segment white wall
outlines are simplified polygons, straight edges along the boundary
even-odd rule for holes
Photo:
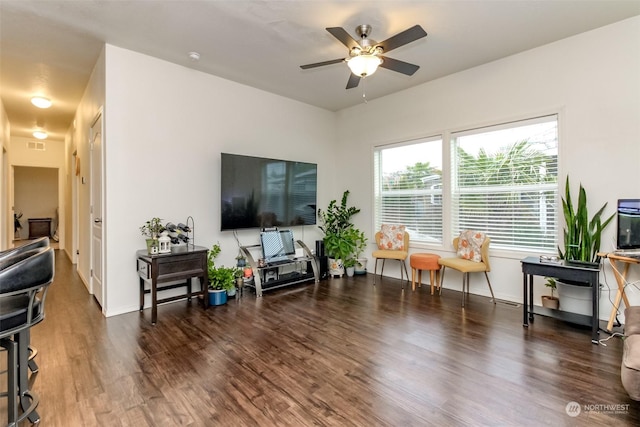
[[[10,137],[10,124],[3,104],[0,100],[0,250],[4,250],[10,248],[14,230],[13,213],[11,202],[9,187],[9,154],[8,156]]]
[[[591,213],[607,201],[609,213],[614,213],[617,198],[640,198],[640,16],[443,78],[412,89],[341,111],[338,120],[338,136],[343,155],[339,164],[340,182],[349,182],[354,204],[362,208],[358,224],[372,236],[372,172],[370,164],[365,170],[351,166],[350,156],[366,153],[372,159],[372,148],[376,145],[465,129],[553,112],[560,113],[560,177],[571,176],[574,194],[580,181],[587,190]],[[493,250],[491,279],[497,298],[513,301],[522,301],[522,278],[520,260],[528,253],[506,253]],[[448,242],[445,246],[412,248],[412,252],[428,251],[451,257],[451,246]],[[488,295],[488,287],[480,274],[471,284],[471,292]],[[461,277],[448,270],[445,287],[461,290]],[[603,292],[601,299],[600,318],[608,318],[611,308],[608,292]],[[615,224],[605,231],[602,249],[608,250],[615,235]],[[617,286],[610,268],[606,268],[600,279],[616,291]],[[543,278],[537,278],[535,302],[540,303],[539,295],[548,292],[542,287]],[[629,293],[631,303],[640,304],[640,291]],[[638,270],[631,277],[638,279]],[[373,76],[369,84],[376,84]]]
[[[106,248],[105,281],[107,287],[106,312],[108,316],[138,309],[138,278],[135,268],[135,251],[144,248],[144,239],[138,228],[147,220],[156,216],[166,221],[185,222],[189,215],[195,220],[195,244],[208,247],[219,241],[222,247],[221,264],[233,265],[239,249],[231,232],[220,232],[220,195],[219,186],[220,152],[227,152],[318,163],[318,202],[321,207],[336,197],[333,162],[336,143],[334,113],[117,47],[106,45],[105,153],[106,170]],[[321,237],[316,226],[293,227],[296,238],[302,238],[311,248],[316,239]],[[242,245],[258,243],[257,230],[237,232]]]

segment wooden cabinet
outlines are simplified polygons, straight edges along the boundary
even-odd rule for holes
[[[29,230],[29,239],[33,239],[41,237],[50,237],[51,233],[51,218],[28,218]]]
[[[175,253],[149,255],[146,249],[137,251],[137,268],[140,284],[140,312],[144,307],[144,297],[146,293],[151,295],[152,314],[151,319],[153,325],[157,322],[157,304],[186,298],[190,301],[194,294],[203,296],[203,302],[206,308],[208,306],[207,289],[208,284],[207,273],[207,248],[192,245],[188,245],[187,250]],[[175,296],[161,299],[157,297],[158,292],[182,287],[186,287],[186,293]],[[191,278],[199,277],[201,289],[192,293]],[[151,284],[148,290],[144,284]],[[177,283],[167,283],[181,281]],[[158,286],[163,283],[167,284]]]

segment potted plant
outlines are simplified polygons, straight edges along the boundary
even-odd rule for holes
[[[573,206],[570,190],[569,178],[567,175],[565,187],[565,198],[562,199],[562,203],[565,222],[564,235],[564,251],[558,247],[558,251],[560,258],[569,261],[587,263],[597,267],[600,257],[597,255],[600,249],[602,231],[608,226],[615,216],[615,213],[603,221],[602,215],[608,203],[606,203],[589,219],[587,204],[587,197],[585,188],[580,184],[579,190],[578,203],[576,207]]]
[[[615,213],[603,220],[602,216],[607,204],[606,202],[590,219],[587,206],[587,197],[585,188],[580,184],[577,206],[574,208],[571,196],[569,180],[567,175],[565,186],[565,196],[562,200],[562,204],[565,222],[564,234],[564,251],[558,246],[558,253],[560,258],[572,263],[586,266],[597,267],[600,259],[598,255],[600,248],[602,232],[615,217]],[[591,297],[592,291],[584,283],[564,281],[557,281],[556,285],[563,310],[590,316],[592,314]]]
[[[347,276],[349,277],[353,277],[355,273],[355,266],[357,263],[355,256],[350,256],[343,261],[343,265],[346,271]]]
[[[359,208],[346,206],[349,194],[349,190],[345,190],[339,205],[336,200],[331,200],[326,210],[318,209],[318,214],[321,224],[319,227],[325,234],[324,241],[325,249],[329,259],[329,274],[342,276],[344,274],[343,261],[347,260],[351,254],[355,252],[355,235],[358,230],[354,228],[351,218],[356,214],[360,212]]]
[[[228,294],[230,291],[235,296],[235,281],[237,268],[233,267],[215,266],[215,258],[220,254],[221,250],[220,245],[216,243],[212,247],[207,256],[207,271],[209,282],[209,305],[221,305],[226,303]]]
[[[355,274],[366,274],[366,268],[367,258],[363,257],[362,255],[367,245],[368,240],[363,232],[356,230],[355,251],[354,249],[356,263],[355,264]]]
[[[158,254],[158,237],[161,232],[165,230],[161,223],[162,219],[155,217],[150,220],[146,221],[140,228],[141,234],[147,237],[146,241],[148,253],[151,254]]]
[[[542,295],[542,306],[546,308],[555,309],[559,309],[559,299],[553,295],[556,288],[556,279],[549,277],[546,278],[545,286],[551,290],[551,296],[547,295]]]

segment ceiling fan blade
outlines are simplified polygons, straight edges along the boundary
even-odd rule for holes
[[[349,89],[357,87],[359,84],[361,77],[356,75],[352,73],[350,73],[348,82],[346,88],[347,89]]]
[[[420,67],[417,65],[398,60],[392,58],[381,56],[383,62],[378,66],[384,68],[404,74],[410,76],[414,74]]]
[[[321,62],[303,65],[299,67],[303,69],[308,69],[322,66],[334,64],[344,62],[344,58],[340,58],[338,59],[330,60]]]
[[[377,44],[376,46],[382,47],[384,54],[392,50],[419,39],[428,36],[426,32],[420,25],[416,25],[404,31],[393,36],[382,42]]]
[[[341,27],[330,27],[325,29],[351,50],[351,49],[360,47],[357,41],[345,30]]]

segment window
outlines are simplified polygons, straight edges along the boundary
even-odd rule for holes
[[[451,134],[451,159],[452,233],[455,237],[462,229],[482,230],[490,236],[493,248],[534,250],[542,252],[556,252],[556,241],[558,222],[556,205],[558,197],[557,160],[558,146],[557,115],[543,117]]]
[[[404,224],[407,228],[412,242],[424,242],[437,243],[442,242],[443,227],[442,218],[442,139],[438,137],[400,144],[377,147],[374,153],[374,175],[375,225],[378,230],[383,223],[394,224]]]

